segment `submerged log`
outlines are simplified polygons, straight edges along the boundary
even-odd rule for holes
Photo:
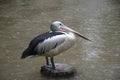
[[[75,75],[76,71],[77,70],[73,67],[67,64],[56,63],[55,65],[56,69],[52,69],[52,67],[50,66],[46,66],[46,65],[41,67],[41,71],[40,71],[42,75],[52,77],[70,77],[74,75]]]

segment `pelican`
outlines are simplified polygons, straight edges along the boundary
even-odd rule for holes
[[[23,59],[29,56],[45,56],[46,61],[46,65],[49,66],[51,65],[51,68],[54,69],[55,69],[54,57],[55,56],[63,52],[72,47],[75,41],[76,37],[75,35],[79,36],[89,41],[91,41],[91,40],[85,37],[78,32],[64,25],[62,22],[58,21],[54,21],[54,23],[53,21],[50,27],[51,31],[45,33],[37,36],[32,40],[27,48],[27,50],[26,48],[22,54],[21,58]],[[49,63],[49,59],[50,57],[50,61]]]

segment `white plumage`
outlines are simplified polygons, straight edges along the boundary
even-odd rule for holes
[[[48,40],[52,42],[48,42],[51,44],[47,47],[51,47],[54,43],[58,43],[59,45],[57,47],[51,50],[45,54],[45,56],[50,57],[58,55],[59,53],[63,52],[72,47],[75,41],[75,35],[73,34],[74,36],[69,35],[73,33],[71,33],[67,34],[66,33],[63,35],[56,36],[50,39],[51,40]],[[46,41],[48,41],[47,39]],[[61,44],[59,44],[59,43],[60,43]]]

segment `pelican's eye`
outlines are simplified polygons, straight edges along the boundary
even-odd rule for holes
[[[63,24],[58,24],[61,25]]]

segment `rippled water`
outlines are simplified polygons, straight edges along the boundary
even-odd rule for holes
[[[0,1],[0,80],[57,80],[53,78],[49,78],[41,76],[40,71],[40,66],[42,66],[45,62],[44,57],[33,58],[29,59],[22,60],[20,59],[22,52],[27,46],[30,40],[37,35],[45,32],[49,30],[49,27],[52,21],[58,20],[61,21],[68,26],[80,32],[84,35],[90,38],[94,42],[89,42],[84,40],[80,38],[77,38],[76,45],[69,50],[55,57],[55,61],[61,63],[66,63],[76,67],[77,71],[77,73],[74,77],[67,79],[68,78],[62,79],[59,78],[59,80],[120,80],[120,1],[118,0],[48,0],[50,1],[44,0],[4,0]]]

